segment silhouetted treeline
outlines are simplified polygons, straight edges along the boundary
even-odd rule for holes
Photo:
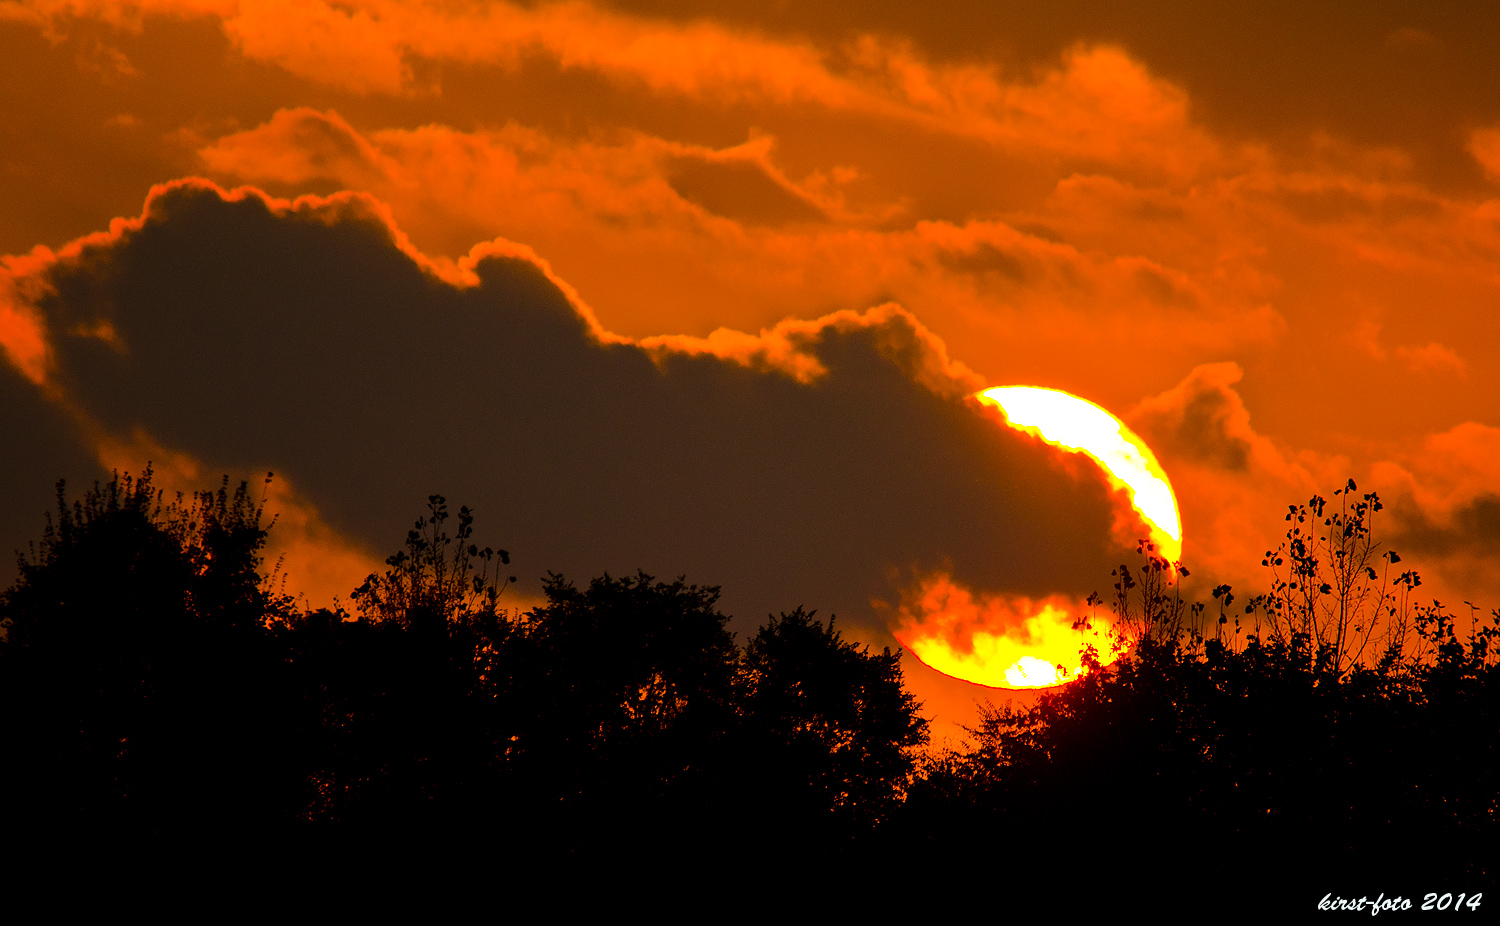
[[[925,723],[901,683],[898,655],[863,651],[802,609],[774,618],[740,648],[715,607],[718,590],[640,576],[595,579],[583,589],[554,574],[545,584],[546,604],[521,615],[501,610],[495,572],[509,556],[471,545],[472,517],[462,510],[456,536],[447,536],[447,506],[436,496],[388,570],[354,593],[361,612],[298,612],[260,573],[266,528],[244,485],[165,504],[146,476],[116,479],[69,506],[59,486],[59,514],[0,604],[7,635],[0,653],[0,694],[5,705],[4,809],[10,829],[151,834],[171,839],[203,833],[318,834],[385,840],[402,835],[488,834],[491,849],[604,856],[651,847],[697,852],[706,845],[826,852],[845,851],[889,815],[926,739]]]
[[[1282,593],[1315,579],[1335,608],[1303,612],[1258,595],[1247,612],[1268,615],[1254,633],[1228,626],[1229,588],[1215,589],[1222,615],[1210,634],[1178,597],[1165,562],[1116,570],[1116,619],[1137,634],[1133,653],[1040,696],[1034,710],[986,710],[969,749],[925,754],[926,725],[902,683],[899,656],[859,649],[803,609],[776,617],[740,646],[715,607],[717,590],[641,576],[593,579],[585,588],[551,575],[543,605],[521,615],[500,608],[508,554],[472,544],[473,517],[464,509],[450,538],[446,504],[436,495],[387,570],[353,593],[357,613],[299,610],[264,577],[265,524],[245,485],[166,503],[145,477],[115,479],[60,509],[1,601],[0,693],[5,709],[3,809],[9,829],[177,837],[205,832],[370,839],[481,834],[491,850],[589,858],[717,851],[917,860],[920,871],[954,865],[1035,885],[1110,876],[1164,889],[1296,885],[1321,892],[1473,891],[1494,878],[1498,796],[1495,625],[1462,629],[1440,608],[1421,609],[1411,630],[1429,649],[1406,650],[1388,633],[1375,659],[1348,661],[1346,634],[1374,632],[1360,617],[1330,637],[1316,615],[1348,612],[1354,598],[1306,569]]]
[[[1233,612],[1234,593],[1226,584],[1212,590],[1219,614],[1181,598],[1176,568],[1142,542],[1143,565],[1115,569],[1112,620],[1135,643],[1129,654],[1108,668],[1086,653],[1092,672],[1041,695],[1033,709],[986,709],[971,748],[931,757],[917,775],[887,837],[937,856],[972,856],[980,834],[1000,834],[1032,850],[1016,864],[1042,876],[1102,859],[1099,871],[1160,896],[1309,896],[1476,892],[1495,879],[1500,838],[1497,744],[1500,740],[1500,610],[1465,627],[1438,602],[1419,606],[1412,593],[1422,582],[1414,571],[1391,569],[1402,558],[1376,542],[1371,524],[1381,502],[1373,492],[1360,497],[1352,479],[1332,496],[1289,507],[1286,540],[1260,563],[1271,573],[1270,589]]]
[[[1355,896],[1434,890],[1475,891],[1494,879],[1497,841],[1497,713],[1495,668],[1454,645],[1429,669],[1410,679],[1361,670],[1340,681],[1314,669],[1306,644],[1251,643],[1238,653],[1211,641],[1201,654],[1149,639],[1130,658],[1043,695],[1031,711],[987,711],[972,750],[935,757],[913,784],[901,817],[898,842],[942,856],[958,845],[971,850],[979,833],[1003,834],[1034,851],[1017,862],[1043,857],[1065,865],[1107,860],[1111,875],[1177,891],[1282,889],[1288,886]]]

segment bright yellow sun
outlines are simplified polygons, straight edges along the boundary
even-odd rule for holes
[[[1058,390],[1035,387],[994,387],[979,394],[978,399],[998,405],[1011,427],[1039,435],[1044,440],[1069,451],[1086,453],[1106,471],[1112,483],[1127,490],[1132,504],[1146,523],[1162,558],[1175,564],[1181,557],[1181,525],[1176,501],[1167,476],[1152,452],[1138,436],[1106,410],[1086,400]]]
[[[1084,671],[1083,650],[1092,648],[1103,666],[1115,661],[1134,641],[1123,638],[1095,606],[1056,595],[1040,601],[1010,596],[977,596],[945,575],[928,576],[903,607],[903,622],[896,630],[897,638],[923,663],[947,675],[987,686],[1011,688],[1049,687],[1074,679]],[[1095,404],[1062,391],[1035,387],[996,387],[977,394],[978,400],[998,407],[1008,425],[1067,451],[1085,454],[1097,463],[1111,485],[1125,493],[1133,512],[1129,523],[1142,522],[1160,558],[1174,565],[1181,558],[1182,536],[1177,504],[1165,472],[1145,443],[1118,419]]]

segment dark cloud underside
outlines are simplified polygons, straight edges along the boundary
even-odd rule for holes
[[[60,379],[112,433],[139,429],[216,467],[283,472],[338,527],[377,550],[392,550],[430,492],[476,507],[485,535],[511,548],[529,583],[550,569],[576,576],[640,568],[726,586],[726,603],[750,621],[799,604],[859,614],[874,596],[889,597],[899,569],[953,564],[956,577],[977,587],[1034,594],[1090,591],[1110,560],[1110,502],[1096,474],[993,422],[968,402],[940,396],[913,379],[911,360],[926,350],[902,316],[866,326],[823,327],[805,345],[828,372],[810,385],[707,355],[667,354],[660,364],[634,344],[600,343],[562,293],[528,260],[494,257],[478,264],[479,286],[460,290],[427,273],[394,245],[386,225],[353,206],[278,214],[256,196],[229,203],[211,189],[188,185],[156,197],[144,227],[54,268],[44,309],[55,333],[113,325],[116,342],[78,335],[58,338]]]

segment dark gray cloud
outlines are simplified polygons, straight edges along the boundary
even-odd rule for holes
[[[1454,508],[1446,524],[1436,522],[1407,494],[1395,498],[1390,505],[1397,521],[1397,532],[1391,543],[1399,549],[1432,556],[1448,556],[1460,553],[1494,558],[1500,551],[1500,495],[1484,493]]]
[[[15,552],[28,552],[28,544],[40,539],[48,512],[55,511],[55,484],[61,478],[78,489],[103,476],[91,450],[64,409],[44,397],[43,393],[9,364],[0,359],[0,442],[4,447],[0,457],[0,547],[0,588],[8,587],[17,575]]]
[[[288,477],[336,529],[378,551],[393,551],[431,492],[475,508],[484,541],[511,549],[523,585],[533,589],[548,569],[578,579],[639,569],[725,587],[724,606],[751,628],[768,612],[805,605],[856,619],[871,615],[871,597],[891,598],[904,570],[951,565],[955,579],[982,591],[1086,594],[1108,575],[1112,499],[1093,466],[999,425],[951,383],[934,382],[933,345],[903,312],[876,313],[808,329],[799,346],[827,371],[811,382],[720,358],[602,341],[562,290],[531,260],[493,255],[475,265],[478,286],[445,283],[398,246],[389,227],[361,199],[293,211],[272,207],[254,195],[231,201],[205,184],[185,184],[156,192],[144,223],[50,267],[42,309],[54,341],[58,385],[109,432],[124,436],[139,428],[164,445],[236,474],[273,470]],[[82,333],[105,322],[117,333],[112,344]],[[64,466],[68,457],[38,453],[27,466]],[[77,447],[78,439],[48,431],[44,442]]]
[[[1194,369],[1182,383],[1167,392],[1144,403],[1131,413],[1129,422],[1161,459],[1189,461],[1202,466],[1238,472],[1247,470],[1251,451],[1248,412],[1232,385],[1240,379],[1241,371],[1235,364],[1207,364]]]

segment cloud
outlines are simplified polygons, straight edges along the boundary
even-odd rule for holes
[[[1442,522],[1437,522],[1419,510],[1408,509],[1402,510],[1406,524],[1400,540],[1422,553],[1435,554],[1447,558],[1461,551],[1472,553],[1488,553],[1494,558],[1492,551],[1500,544],[1500,493],[1486,492],[1453,507]]]
[[[1445,346],[1475,330],[1474,311],[1495,295],[1492,255],[1500,242],[1481,205],[1442,198],[1413,184],[1367,177],[1344,166],[1296,172],[1249,160],[1219,182],[1186,192],[1092,173],[1064,177],[1037,208],[995,219],[856,226],[835,220],[814,228],[766,227],[697,212],[673,190],[663,162],[637,152],[671,150],[671,141],[638,137],[631,147],[566,142],[511,125],[502,133],[465,133],[436,129],[357,133],[399,170],[375,185],[405,224],[479,228],[536,243],[600,306],[601,314],[635,334],[701,325],[702,306],[724,327],[706,336],[718,353],[767,352],[781,315],[819,316],[838,303],[871,304],[892,297],[909,306],[991,382],[1057,385],[1109,405],[1135,400],[1143,386],[1183,368],[1193,372],[1140,407],[1142,433],[1166,464],[1184,513],[1187,563],[1198,574],[1253,587],[1265,582],[1254,564],[1281,538],[1277,510],[1367,474],[1389,450],[1366,445],[1329,446],[1328,433],[1378,434],[1388,421],[1424,422],[1439,403],[1461,417],[1487,415],[1482,394],[1442,385],[1483,379],[1484,357],[1464,358]],[[1251,396],[1268,436],[1251,427],[1247,402],[1236,387],[1246,368],[1254,370]],[[1378,394],[1386,416],[1369,415],[1369,403],[1337,404],[1346,387]],[[448,186],[493,191],[483,196],[447,196]],[[428,216],[402,189],[423,190]],[[368,175],[348,169],[341,182],[358,186]],[[774,149],[765,148],[763,164],[774,170]],[[675,338],[683,350],[703,338]]]
[[[1468,374],[1467,364],[1453,349],[1436,342],[1431,342],[1421,347],[1398,346],[1393,353],[1409,368],[1416,372],[1440,372],[1456,376],[1461,379],[1466,379]]]
[[[1215,363],[1196,367],[1184,381],[1170,391],[1143,401],[1130,415],[1132,426],[1150,437],[1150,444],[1157,453],[1194,460],[1205,465],[1231,471],[1244,471],[1248,468],[1254,435],[1250,428],[1248,411],[1232,386],[1242,378],[1244,372],[1235,363]]]
[[[1414,560],[1428,581],[1428,593],[1452,607],[1465,596],[1488,608],[1495,605],[1476,596],[1473,590],[1500,587],[1500,467],[1500,428],[1470,421],[1424,437],[1419,446],[1373,465],[1372,474],[1379,483],[1396,528],[1390,544]]]
[[[1105,363],[1179,363],[1197,350],[1273,343],[1285,325],[1260,292],[1244,293],[1238,276],[1210,279],[1179,269],[1180,253],[1152,257],[1073,247],[1000,220],[895,222],[892,202],[848,203],[836,181],[837,164],[796,180],[780,169],[769,136],[719,150],[638,134],[611,142],[564,139],[518,125],[466,133],[442,126],[360,133],[334,112],[282,110],[261,126],[226,136],[201,150],[205,166],[226,182],[253,182],[287,194],[352,187],[377,194],[427,253],[461,255],[474,238],[500,236],[529,243],[611,320],[611,327],[639,337],[672,330],[703,335],[714,328],[768,329],[786,317],[816,317],[845,306],[900,301],[965,345],[971,366],[996,371],[1014,366],[1013,342],[1033,345],[1026,357],[1039,367],[1068,354],[1103,356]],[[1083,196],[1079,180],[1069,206],[1098,216],[1101,207]],[[683,164],[696,165],[695,185],[683,183]],[[1164,213],[1181,208],[1169,196],[1154,207]],[[1015,374],[1036,381],[1037,368]],[[1097,379],[1112,381],[1101,366]]]
[[[763,153],[766,146],[761,145],[762,152],[752,152],[750,156],[733,156],[739,153],[732,151],[706,157],[687,155],[676,158],[667,170],[672,188],[685,200],[701,207],[713,214],[728,217],[747,225],[782,225],[825,221],[827,217],[821,209],[768,163]]]
[[[335,112],[295,108],[278,110],[264,126],[223,136],[198,152],[209,172],[251,182],[301,188],[332,181],[339,188],[381,190],[408,204],[418,191],[451,207],[460,205],[480,185],[509,193],[500,202],[514,209],[517,199],[541,199],[522,207],[587,211],[613,219],[671,221],[710,226],[715,216],[750,225],[826,222],[831,217],[859,220],[825,178],[816,175],[801,185],[784,174],[770,159],[775,138],[763,135],[744,144],[720,150],[637,135],[623,145],[584,144],[571,147],[513,124],[500,130],[463,133],[435,125],[411,131],[383,131],[366,138]]]
[[[13,367],[39,386],[45,381],[50,363],[49,350],[42,322],[30,307],[24,295],[18,291],[18,281],[26,279],[27,261],[10,258],[0,259],[0,317],[0,348]]]
[[[7,435],[8,451],[0,455],[0,484],[6,487],[0,495],[0,584],[7,588],[16,577],[16,553],[29,553],[30,545],[40,540],[47,515],[56,509],[55,484],[62,478],[75,490],[103,476],[88,438],[80,432],[68,411],[50,400],[38,386],[10,364],[0,360],[0,433]]]
[[[1083,669],[1081,654],[1090,646],[1105,664],[1113,662],[1130,643],[1112,633],[1115,628],[1091,601],[1052,596],[1039,601],[1013,596],[976,596],[968,589],[951,581],[945,574],[928,575],[905,595],[899,611],[903,619],[895,630],[902,642],[926,664],[961,678],[994,687],[1042,687],[1078,675]]]
[[[617,86],[720,105],[814,106],[829,111],[900,123],[920,131],[972,138],[1005,150],[1039,147],[1053,155],[1128,164],[1141,175],[1185,181],[1222,155],[1216,144],[1187,120],[1187,96],[1115,47],[1079,45],[1064,52],[1058,65],[1027,79],[1006,79],[994,65],[932,63],[907,43],[864,34],[832,49],[788,38],[773,38],[704,21],[682,23],[632,16],[578,2],[524,5],[499,2],[480,5],[362,0],[334,3],[323,0],[32,0],[0,4],[5,16],[53,30],[71,17],[87,17],[138,29],[145,16],[217,19],[230,42],[249,60],[274,64],[301,78],[357,94],[418,95],[442,92],[417,76],[414,63],[430,61],[455,65],[515,68],[539,57],[562,69],[596,74]]]
[[[1423,595],[1451,604],[1465,597],[1482,600],[1485,591],[1500,587],[1500,548],[1494,543],[1500,523],[1500,429],[1469,421],[1443,432],[1419,437],[1414,446],[1388,445],[1367,450],[1363,458],[1286,446],[1256,430],[1238,388],[1246,373],[1235,363],[1201,364],[1173,388],[1141,402],[1124,417],[1154,449],[1170,475],[1182,509],[1187,563],[1195,572],[1198,590],[1224,581],[1253,594],[1267,587],[1266,571],[1255,568],[1264,552],[1282,542],[1285,523],[1266,516],[1319,495],[1327,498],[1349,478],[1355,478],[1360,492],[1377,492],[1386,509],[1375,516],[1373,530],[1381,549],[1396,548],[1404,557],[1402,569],[1414,568],[1424,576]]]
[[[267,123],[258,129],[226,135],[198,152],[209,170],[260,183],[271,182],[295,186],[335,179],[348,187],[364,188],[384,173],[399,170],[399,166],[366,140],[335,112],[323,113],[305,108],[279,109]]]
[[[405,241],[380,203],[364,195],[277,201],[249,189],[227,193],[203,181],[181,181],[155,188],[141,217],[62,250],[21,280],[33,292],[57,361],[52,382],[101,429],[94,445],[178,454],[203,473],[276,471],[349,555],[395,549],[412,514],[435,491],[476,509],[481,530],[514,552],[518,572],[533,586],[548,569],[579,576],[641,569],[725,585],[727,602],[750,627],[770,611],[805,604],[873,623],[872,598],[890,596],[901,576],[946,566],[968,589],[1029,595],[1086,594],[1107,574],[1114,500],[1099,474],[996,422],[966,396],[980,381],[910,314],[891,306],[781,325],[758,336],[723,333],[717,339],[632,341],[605,332],[578,298],[526,249],[496,241],[455,262],[425,258]]]
[[[1491,180],[1500,180],[1500,128],[1486,128],[1476,129],[1471,133],[1467,148]]]
[[[1308,452],[1292,453],[1253,428],[1249,410],[1236,387],[1246,375],[1236,362],[1200,364],[1174,387],[1143,400],[1123,418],[1153,448],[1170,478],[1179,502],[1183,525],[1185,561],[1197,578],[1195,588],[1202,589],[1224,581],[1241,588],[1258,588],[1266,579],[1255,567],[1266,550],[1275,547],[1283,524],[1267,517],[1343,481],[1348,474],[1346,460]]]
[[[1444,432],[1427,435],[1415,451],[1381,463],[1379,469],[1382,480],[1395,490],[1409,497],[1413,507],[1410,513],[1430,529],[1451,526],[1464,520],[1463,512],[1483,506],[1483,500],[1500,492],[1500,429],[1475,422],[1464,422]]]
[[[147,246],[200,211],[124,223],[81,244],[8,258],[0,281],[0,337],[6,380],[0,424],[28,441],[9,466],[0,553],[35,536],[56,476],[87,482],[107,467],[156,460],[160,482],[188,490],[226,470],[248,479],[276,470],[277,540],[300,584],[333,595],[390,550],[429,491],[475,505],[531,582],[548,563],[577,575],[645,567],[724,583],[743,621],[802,602],[851,616],[953,563],[952,582],[975,602],[1041,600],[1047,581],[1021,592],[977,551],[999,528],[975,524],[985,505],[952,514],[953,529],[979,538],[955,551],[920,517],[909,530],[841,514],[854,503],[816,453],[796,454],[756,409],[799,405],[767,385],[862,422],[845,385],[894,377],[873,407],[904,427],[922,416],[888,411],[895,397],[925,396],[947,412],[980,385],[1025,383],[1063,388],[1132,417],[1165,463],[1182,507],[1193,595],[1209,577],[1262,591],[1259,555],[1278,540],[1284,506],[1355,478],[1389,499],[1383,524],[1444,600],[1495,598],[1500,576],[1485,545],[1488,499],[1500,492],[1477,450],[1428,445],[1433,432],[1500,423],[1492,357],[1469,346],[1500,339],[1500,201],[1475,183],[1476,166],[1500,178],[1500,130],[1472,102],[1494,58],[1459,29],[1433,32],[1460,70],[1405,73],[1430,39],[1394,20],[1374,24],[1375,44],[1258,19],[1230,28],[1232,43],[1278,56],[1274,70],[1179,54],[1156,41],[1165,12],[1061,20],[964,6],[961,12],[680,9],[643,15],[614,4],[387,2],[383,0],[0,0],[8,74],[31,92],[9,102],[4,249],[66,241],[136,208],[151,181],[192,172],[269,191],[276,232],[228,240],[245,222],[232,208],[184,252],[214,271],[154,257],[184,300],[231,315],[152,322],[147,299],[104,274],[147,264]],[[634,462],[620,475],[569,461],[614,450],[559,432],[568,419],[622,433],[627,411],[578,413],[550,391],[510,384],[511,355],[454,361],[483,373],[432,372],[410,401],[444,408],[451,447],[426,465],[393,434],[441,435],[373,380],[419,380],[395,340],[450,356],[406,327],[405,311],[466,320],[464,337],[534,344],[505,325],[473,323],[478,303],[541,305],[519,290],[562,298],[541,320],[581,319],[545,353],[601,393],[633,398],[655,430],[694,369],[733,418],[750,420],[742,457],[791,460],[805,472],[760,475],[723,451],[725,424],[685,411],[679,419],[720,449],[695,456],[664,436],[666,460],[742,489],[712,497]],[[511,490],[533,472],[542,498],[592,484],[556,506],[573,539]],[[577,513],[632,484],[651,491],[614,509],[633,529]],[[805,525],[798,565],[757,518]],[[1351,53],[1367,79],[1324,81],[1330,47]],[[898,499],[924,491],[855,470],[859,491]],[[274,251],[271,241],[324,234],[316,262]],[[850,436],[856,459],[884,458],[873,421]],[[675,534],[708,519],[739,533],[687,543]],[[979,469],[1012,492],[1031,484],[994,460]],[[807,410],[787,418],[810,443],[844,433],[810,425]],[[939,680],[921,696],[967,703],[972,693]],[[400,307],[376,290],[415,266]],[[222,281],[234,260],[256,268],[239,294]],[[484,406],[468,392],[503,382],[514,394]],[[360,396],[380,401],[390,434],[368,421]],[[351,300],[334,335],[312,324]],[[1103,580],[1079,558],[1076,595]],[[866,536],[906,538],[906,560]],[[930,447],[963,459],[950,429]],[[490,482],[454,461],[484,458]],[[259,193],[215,194],[248,209]],[[234,405],[233,427],[214,423],[217,408]],[[889,643],[883,623],[858,638]],[[287,345],[301,331],[319,353]],[[954,463],[940,478],[976,479]],[[901,469],[930,478],[939,464]],[[1198,25],[1226,29],[1217,11]]]

